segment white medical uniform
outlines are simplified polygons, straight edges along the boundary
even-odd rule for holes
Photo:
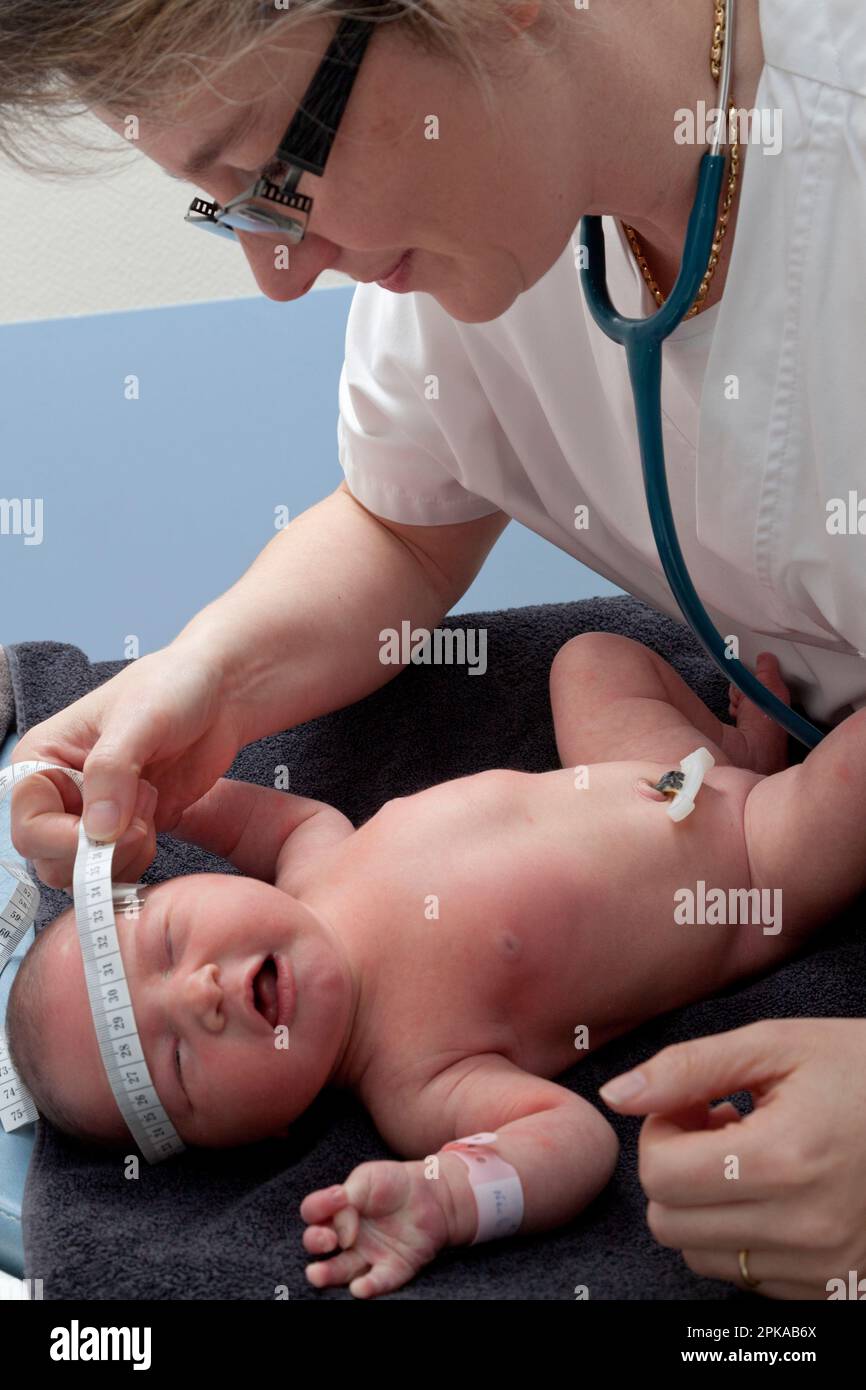
[[[866,0],[760,0],[760,19],[765,62],[754,106],[782,112],[782,146],[775,155],[752,143],[745,162],[734,246],[722,301],[678,328],[664,344],[663,417],[668,480],[678,536],[696,589],[722,635],[739,637],[739,656],[752,667],[759,649],[775,650],[795,698],[811,718],[834,724],[866,700],[866,534],[829,534],[828,504],[854,491],[866,501]],[[629,592],[676,617],[681,616],[662,572],[648,520],[625,352],[597,329],[584,302],[576,263],[578,228],[556,263],[497,320],[480,325],[457,322],[427,293],[395,295],[374,285],[359,285],[351,306],[340,387],[339,454],[350,491],[382,518],[425,525],[461,522],[501,509]],[[618,220],[603,219],[611,300],[626,315],[641,317],[655,308]],[[430,377],[438,379],[438,398],[428,399]]]

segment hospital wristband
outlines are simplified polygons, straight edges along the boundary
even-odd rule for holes
[[[440,1152],[452,1152],[466,1164],[478,1214],[478,1226],[476,1234],[470,1244],[474,1245],[490,1239],[502,1238],[515,1234],[519,1229],[523,1218],[524,1202],[521,1182],[515,1168],[504,1160],[489,1146],[498,1137],[493,1133],[480,1133],[447,1143]]]

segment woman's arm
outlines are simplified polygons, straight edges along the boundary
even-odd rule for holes
[[[152,837],[130,825],[142,778],[158,790],[155,829],[168,832],[230,767],[243,744],[351,703],[387,682],[401,667],[381,664],[379,631],[405,621],[434,627],[470,583],[508,519],[501,512],[460,525],[416,527],[380,522],[342,487],[280,532],[235,585],[198,614],[168,646],[135,660],[102,685],[28,731],[15,750],[15,762],[41,760],[84,771],[84,795],[63,773],[43,772],[20,781],[12,795],[12,834],[17,851],[33,861],[42,881],[59,888],[69,884],[78,844],[78,819],[82,812],[89,835],[116,841],[115,875],[134,882],[153,860]]]
[[[402,667],[381,662],[379,632],[388,626],[399,630],[403,620],[432,630],[469,586],[508,520],[502,511],[457,525],[411,526],[380,519],[357,502],[343,482],[329,497],[300,515],[274,537],[240,579],[192,619],[171,645],[205,648],[210,660],[216,658],[224,676],[226,697],[243,713],[242,741],[248,742],[348,705],[387,683]]]

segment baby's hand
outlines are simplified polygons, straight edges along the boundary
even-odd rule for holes
[[[318,1288],[347,1283],[353,1297],[367,1298],[395,1290],[405,1284],[448,1243],[447,1220],[434,1189],[440,1185],[424,1177],[424,1163],[417,1161],[380,1160],[363,1163],[354,1168],[343,1185],[311,1192],[300,1205],[300,1215],[309,1225],[303,1236],[304,1248],[313,1255],[341,1249],[342,1253],[306,1266],[307,1279]]]

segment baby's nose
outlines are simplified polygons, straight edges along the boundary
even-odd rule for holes
[[[185,991],[187,1004],[194,1012],[196,1016],[209,1031],[220,1032],[225,1024],[223,1008],[223,991],[219,976],[219,968],[216,964],[208,963],[189,975]]]

